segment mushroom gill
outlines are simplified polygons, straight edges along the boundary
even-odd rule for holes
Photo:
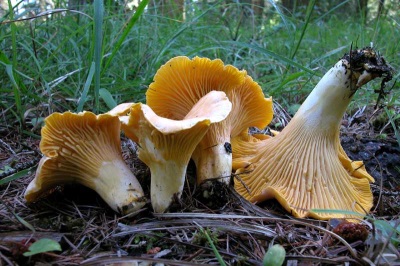
[[[42,139],[40,143],[40,149],[44,155],[39,164],[35,177],[29,184],[25,193],[25,199],[29,202],[35,201],[52,189],[57,186],[70,183],[78,183],[96,191],[113,210],[125,214],[133,212],[141,208],[145,203],[144,193],[139,183],[123,159],[120,143],[120,122],[118,117],[107,114],[96,115],[90,112],[84,112],[77,114],[69,112],[63,113],[53,113],[45,119],[45,125],[41,130]]]
[[[165,63],[157,72],[146,94],[147,103],[157,115],[173,119],[184,119],[198,100],[212,90],[225,92],[232,104],[232,110],[228,117],[221,122],[212,125],[195,149],[192,156],[197,168],[197,183],[202,183],[207,180],[217,179],[225,183],[229,183],[232,167],[231,138],[250,127],[265,127],[272,118],[272,98],[265,98],[260,86],[244,71],[240,71],[232,65],[224,65],[222,61],[218,59],[212,60],[205,58],[196,57],[192,59],[182,56],[178,56]]]
[[[365,49],[352,51],[351,56],[346,55],[329,70],[316,86],[287,126],[277,136],[264,139],[253,137],[239,136],[232,141],[234,154],[233,159],[236,172],[240,177],[240,181],[235,179],[235,189],[248,200],[255,203],[274,198],[288,211],[296,217],[313,217],[319,219],[350,217],[345,211],[352,211],[364,214],[372,208],[373,198],[370,185],[374,180],[367,172],[362,162],[350,160],[341,146],[339,138],[341,119],[356,90],[362,85],[376,77],[384,76],[386,80],[390,79],[391,68],[385,64],[384,60],[370,48]],[[356,57],[358,60],[349,60]]]

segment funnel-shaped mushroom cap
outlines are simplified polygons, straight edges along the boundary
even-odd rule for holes
[[[113,210],[126,214],[139,209],[145,204],[144,194],[140,185],[135,177],[123,160],[120,143],[120,122],[118,117],[107,114],[98,115],[88,112],[76,114],[69,112],[63,113],[54,113],[45,119],[45,125],[42,129],[42,137],[40,148],[44,156],[41,160],[34,179],[30,183],[25,193],[25,197],[28,202],[34,201],[56,186],[69,183],[79,183],[96,191]]]
[[[248,131],[247,129],[240,134],[232,139],[232,154],[233,158],[232,163],[232,167],[233,171],[240,169],[247,170],[247,167],[251,165],[251,160],[254,156],[264,144],[263,140],[269,139],[270,137],[269,135],[259,134],[249,135]]]
[[[196,148],[192,156],[197,168],[197,180],[200,184],[207,179],[220,178],[224,182],[229,182],[232,165],[232,156],[230,148],[230,139],[249,127],[265,127],[271,121],[273,113],[271,98],[265,98],[260,86],[249,77],[245,71],[241,71],[230,65],[224,65],[220,59],[213,60],[196,57],[191,59],[181,56],[173,58],[160,68],[154,78],[154,82],[150,85],[146,95],[147,104],[152,108],[157,115],[173,119],[184,119],[192,108],[204,95],[213,90],[224,91],[232,103],[232,112],[223,122],[211,125],[205,136]]]
[[[123,103],[114,107],[114,108],[106,113],[114,116],[121,116],[125,115],[130,112],[131,107],[136,103]]]
[[[272,198],[276,198],[284,208],[296,217],[313,217],[319,219],[342,218],[346,215],[339,213],[315,213],[310,211],[314,209],[337,210],[349,210],[363,213],[372,207],[372,196],[369,184],[373,179],[359,163],[346,160],[345,154],[340,153],[341,147],[337,136],[331,133],[323,132],[307,132],[303,121],[297,119],[292,121],[279,135],[263,140],[253,137],[249,143],[238,137],[233,141],[233,152],[237,151],[243,155],[237,157],[234,155],[233,162],[241,181],[235,179],[235,189],[244,197],[250,201],[256,203]]]
[[[186,169],[193,151],[199,142],[204,136],[212,123],[220,122],[227,117],[232,107],[231,103],[223,92],[212,91],[198,101],[198,103],[190,110],[185,118],[181,120],[174,120],[158,116],[148,105],[142,104],[133,105],[130,113],[128,117],[121,117],[122,127],[126,135],[131,138],[139,144],[138,157],[150,168],[151,174],[151,200],[153,208],[155,212],[162,212],[166,211],[173,201],[180,198],[183,188],[185,177]]]
[[[348,158],[340,144],[339,133],[341,119],[356,90],[363,84],[379,76],[385,76],[386,81],[390,79],[390,69],[377,54],[371,52],[369,48],[359,51],[353,51],[352,62],[347,55],[325,74],[290,122],[277,136],[265,139],[240,135],[232,141],[234,156],[234,167],[237,168],[236,173],[240,175],[240,180],[235,180],[235,189],[243,196],[252,202],[259,202],[272,198],[276,198],[284,208],[297,217],[303,217],[308,216],[320,219],[325,219],[343,217],[352,217],[340,212],[329,213],[329,210],[347,210],[354,211],[364,214],[370,210],[373,202],[373,198],[369,183],[375,181],[366,171],[362,162],[353,162]],[[323,209],[328,212],[313,212],[313,210]]]

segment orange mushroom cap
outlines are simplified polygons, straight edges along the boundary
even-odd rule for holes
[[[196,57],[192,59],[182,56],[178,56],[165,63],[157,72],[146,94],[147,103],[157,115],[173,119],[184,119],[191,109],[204,95],[213,90],[225,92],[232,104],[231,114],[224,121],[212,125],[194,151],[192,156],[197,168],[197,182],[201,183],[207,180],[217,178],[226,183],[230,180],[232,164],[232,155],[230,149],[230,139],[251,126],[264,127],[269,124],[273,114],[271,98],[265,98],[260,86],[247,75],[245,71],[241,71],[230,65],[224,65],[220,59],[212,60],[205,58]]]
[[[30,182],[24,196],[29,203],[35,201],[51,189],[59,185],[70,183],[79,183],[96,191],[113,210],[126,214],[140,209],[145,203],[144,193],[136,178],[123,160],[120,142],[120,122],[118,117],[107,114],[96,115],[90,112],[84,112],[77,114],[67,112],[63,113],[54,113],[45,119],[45,125],[41,130],[42,137],[40,148],[44,156],[41,160],[34,179]]]
[[[173,201],[180,198],[183,188],[187,166],[193,151],[200,141],[204,136],[212,123],[219,122],[226,118],[231,110],[232,105],[224,92],[211,91],[199,100],[188,113],[185,118],[178,120],[174,120],[158,116],[148,105],[142,104],[136,104],[132,106],[129,116],[121,117],[122,127],[126,135],[138,143],[138,157],[150,168],[151,174],[151,200],[153,208],[155,212],[162,212],[166,211]]]
[[[372,208],[373,198],[370,185],[374,180],[367,172],[362,162],[350,160],[340,144],[339,133],[341,119],[356,90],[362,85],[376,77],[381,76],[390,77],[390,69],[378,55],[371,52],[370,47],[360,51],[352,51],[357,54],[357,60],[351,61],[347,55],[326,73],[302,105],[288,125],[277,136],[264,139],[257,137],[248,136],[244,133],[234,138],[232,142],[234,154],[233,158],[236,174],[240,174],[240,181],[235,179],[235,189],[243,196],[250,201],[256,203],[272,198],[276,198],[284,208],[296,217],[312,217],[320,219],[355,217],[339,211],[353,211],[364,214]],[[326,210],[323,212],[313,211],[322,209]]]

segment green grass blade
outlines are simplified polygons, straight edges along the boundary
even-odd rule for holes
[[[30,174],[32,171],[36,169],[36,166],[30,168],[28,168],[11,175],[6,177],[2,179],[0,179],[0,186],[8,183],[15,180],[23,177]]]
[[[391,124],[394,131],[394,134],[398,143],[398,144],[400,148],[400,135],[399,128],[396,126],[395,119],[393,119],[393,118],[387,107],[384,107],[384,109],[388,117],[389,121]]]
[[[99,97],[100,83],[101,73],[102,51],[103,29],[104,5],[103,0],[95,0],[94,3],[94,42],[95,40],[94,47],[94,60],[95,64],[94,87],[94,93],[95,107],[94,109],[96,113],[99,109]]]
[[[366,214],[359,213],[354,211],[345,210],[331,209],[311,209],[310,211],[314,213],[327,213],[338,214],[349,215],[356,216],[360,216],[361,218],[366,216]]]
[[[347,48],[347,49],[351,49],[349,47],[349,45],[345,45],[338,48],[332,50],[319,57],[315,58],[311,63],[310,65],[314,65],[316,63],[320,61],[322,61],[327,58],[338,53]]]
[[[23,123],[23,118],[22,101],[21,96],[20,89],[15,79],[13,72],[13,66],[9,64],[7,64],[6,67],[6,72],[10,79],[13,86],[14,100],[17,109],[17,113],[18,117],[17,118],[21,126]]]
[[[17,214],[13,211],[12,212],[13,214],[18,221],[27,228],[33,232],[35,232],[35,228],[32,226],[34,225],[32,225]]]
[[[308,26],[313,12],[316,1],[317,0],[313,0],[309,1],[306,12],[306,20],[302,28],[300,37],[293,52],[291,56],[291,59],[293,59],[297,53],[303,39]]]
[[[19,42],[20,50],[21,51],[23,50],[24,53],[26,53],[26,55],[29,55],[29,58],[26,58],[33,61],[36,66],[38,70],[39,73],[42,73],[41,68],[41,63],[39,59],[36,56],[34,51],[27,43],[23,42]]]
[[[304,35],[310,22],[311,16],[313,12],[316,0],[312,0],[308,3],[307,7],[306,16],[306,21],[305,21],[302,29],[301,30],[300,38],[299,39],[290,58],[292,59],[296,56],[297,52],[298,51],[302,41],[303,41]]]
[[[12,55],[13,53],[12,60],[12,64],[15,68],[17,64],[17,41],[16,43],[17,28],[15,24],[16,23],[11,23],[10,28],[11,28],[12,44]],[[15,16],[11,0],[8,0],[8,3],[10,20],[13,21]]]
[[[203,233],[207,239],[207,240],[215,255],[218,261],[221,266],[226,266],[226,264],[222,257],[215,246],[213,241],[210,236],[207,232],[207,231],[203,229],[203,228],[199,226],[201,233]]]
[[[123,43],[127,37],[129,33],[138,20],[140,16],[141,16],[149,2],[149,0],[144,0],[142,1],[141,1],[138,7],[133,15],[129,20],[124,29],[120,37],[115,45],[113,45],[113,49],[111,54],[108,58],[106,63],[103,69],[103,71],[107,69],[114,57],[116,55],[120,48]]]
[[[18,221],[19,222],[33,232],[35,232],[35,228],[28,222],[26,221],[12,210],[11,208],[0,199],[0,203],[7,208],[9,212],[11,212]]]
[[[284,13],[282,11],[279,5],[280,4],[277,4],[275,0],[268,0],[269,4],[274,8],[277,14],[278,14],[282,21],[286,29],[290,28],[289,27],[289,23],[286,19],[286,17]]]
[[[104,101],[109,109],[113,109],[117,104],[115,100],[113,98],[111,94],[107,89],[101,88],[99,92],[100,94],[100,96]]]
[[[9,59],[0,51],[0,64],[4,66],[5,68],[7,65],[11,65],[11,63]],[[26,79],[30,81],[34,81],[34,79],[15,69],[13,69],[13,72],[17,73],[20,76],[25,79]]]
[[[83,110],[83,106],[86,101],[88,92],[91,84],[92,82],[93,77],[95,73],[95,62],[92,62],[87,79],[85,83],[83,91],[80,99],[78,105],[77,112],[81,112]]]
[[[22,130],[22,132],[23,134],[33,138],[36,139],[40,140],[41,138],[41,136],[26,130]]]
[[[319,17],[316,21],[320,21],[321,20],[329,15],[332,15],[333,12],[349,2],[353,0],[346,0],[341,2],[337,5],[332,8]]]
[[[10,60],[8,58],[4,53],[4,52],[0,50],[0,63],[2,63],[5,67],[7,64],[11,64]]]
[[[299,69],[303,70],[308,73],[313,75],[320,76],[322,75],[298,63],[291,59],[284,56],[282,56],[272,51],[266,49],[257,45],[250,44],[241,42],[231,41],[222,41],[221,44],[223,44],[231,46],[239,46],[243,48],[246,48],[251,49],[265,55],[267,55],[281,62],[287,63],[288,64]]]
[[[175,34],[173,34],[159,51],[157,55],[154,58],[151,64],[152,68],[154,67],[156,63],[160,60],[161,56],[167,51],[178,37],[184,32],[192,26],[192,24],[193,24],[212,10],[214,10],[217,5],[219,5],[218,1],[217,3],[213,5],[209,8],[204,11],[190,21],[186,23],[185,23],[177,30]]]

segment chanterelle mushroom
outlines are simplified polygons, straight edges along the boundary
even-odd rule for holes
[[[96,191],[113,210],[125,214],[130,213],[141,208],[145,203],[144,193],[136,178],[123,160],[120,142],[120,122],[118,117],[108,114],[96,115],[90,112],[84,112],[77,114],[67,112],[63,113],[54,113],[45,119],[45,125],[42,129],[42,139],[40,143],[40,148],[44,156],[41,160],[34,179],[30,183],[25,193],[25,197],[28,202],[34,201],[56,186],[68,183],[79,183]]]
[[[180,198],[183,188],[187,166],[193,151],[200,141],[204,136],[212,123],[219,122],[226,118],[231,110],[232,106],[225,93],[220,91],[211,91],[198,101],[182,120],[174,120],[161,117],[155,114],[149,106],[141,103],[132,105],[129,116],[121,116],[122,128],[126,135],[138,143],[138,157],[150,168],[151,176],[151,202],[155,212],[162,212],[166,211],[173,201]]]
[[[192,59],[182,56],[178,56],[165,63],[157,72],[152,83],[146,93],[147,104],[152,108],[157,115],[168,118],[179,120],[184,119],[192,108],[204,95],[213,90],[225,92],[232,104],[232,110],[228,117],[221,122],[212,125],[194,151],[192,156],[197,168],[197,183],[202,183],[206,180],[217,178],[227,184],[230,180],[232,165],[232,157],[230,139],[250,127],[263,128],[268,125],[273,116],[272,100],[265,97],[260,87],[245,71],[240,71],[232,65],[224,65],[220,59],[213,60],[196,57]]]
[[[233,141],[234,165],[239,168],[236,172],[241,177],[235,180],[235,189],[244,197],[254,203],[275,197],[285,209],[297,217],[303,217],[307,216],[319,219],[327,219],[337,217],[346,217],[343,213],[312,212],[311,209],[340,210],[349,210],[358,212],[363,214],[371,209],[373,202],[373,198],[369,183],[375,181],[366,171],[362,162],[354,162],[349,159],[340,144],[339,131],[342,117],[356,90],[364,84],[376,77],[384,77],[384,81],[391,80],[391,68],[387,66],[383,59],[370,48],[352,51],[350,55],[346,55],[327,72],[308,97],[288,125],[276,136],[262,140],[252,136],[246,137],[242,135]]]

